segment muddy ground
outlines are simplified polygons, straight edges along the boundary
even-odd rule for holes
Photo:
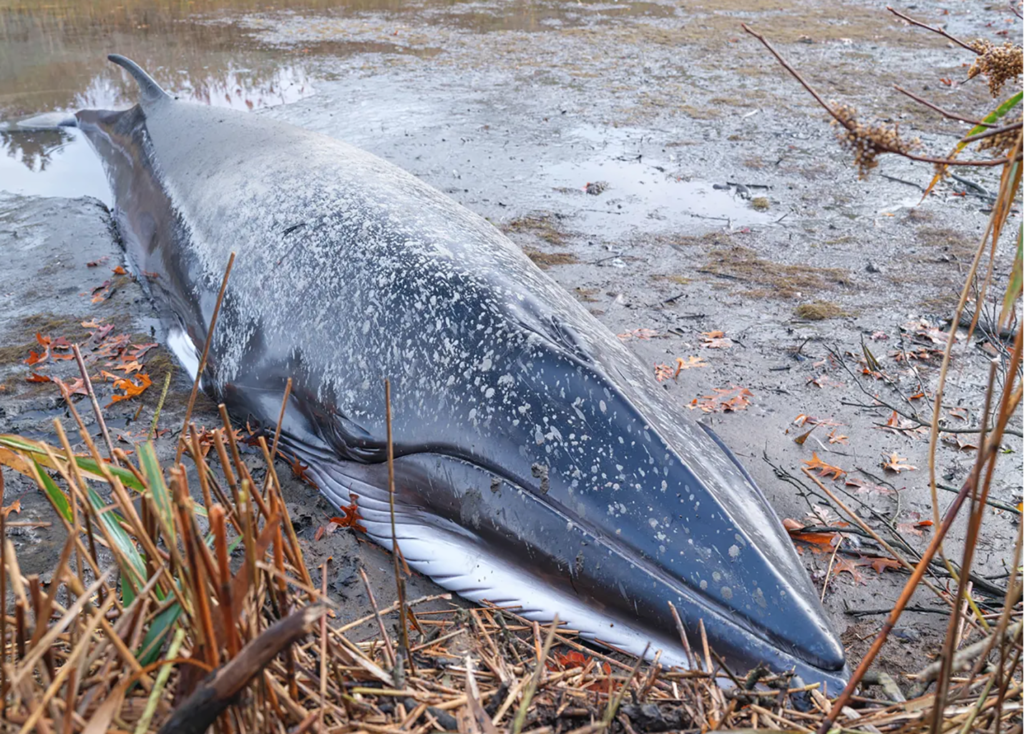
[[[244,107],[347,140],[402,166],[494,222],[631,347],[655,377],[657,365],[687,366],[661,384],[677,398],[681,414],[709,422],[743,460],[783,517],[801,521],[828,504],[799,471],[813,455],[848,472],[848,481],[827,480],[872,524],[920,549],[930,538],[927,435],[912,418],[887,427],[893,409],[872,406],[872,395],[927,422],[945,319],[951,314],[977,241],[997,179],[983,168],[944,184],[921,203],[931,169],[886,157],[868,180],[860,180],[819,109],[738,24],[746,22],[765,34],[825,95],[900,124],[933,152],[944,153],[966,129],[891,91],[894,83],[975,117],[992,105],[982,84],[965,80],[968,55],[935,36],[899,23],[876,2],[772,1],[460,3],[353,2],[324,10],[311,2],[276,11],[252,2],[203,2],[186,18],[159,2],[130,2],[108,17],[59,5],[58,19],[0,0],[5,65],[0,66],[0,115],[8,118],[89,104],[126,104],[132,88],[100,59],[108,50],[134,54],[159,81],[183,96]],[[71,132],[57,139],[3,137],[9,154],[0,165],[0,251],[5,267],[0,303],[0,431],[46,436],[53,416],[68,421],[53,384],[26,382],[36,335],[88,339],[87,321],[102,319],[137,344],[161,341],[161,328],[137,283],[111,271],[123,262],[107,209],[110,194],[85,142]],[[354,569],[364,566],[381,604],[394,599],[389,557],[345,529],[315,541],[316,530],[334,513],[309,486],[289,477],[287,491],[311,565],[333,555],[344,618],[364,614],[368,602]],[[853,535],[843,541],[848,570],[831,574],[823,596],[853,660],[864,651],[907,576],[856,564],[871,544]],[[1019,415],[996,474],[994,498],[1010,508],[991,510],[980,549],[979,571],[1000,587],[1019,522],[1021,448]],[[948,427],[977,426],[989,362],[1006,351],[999,338],[961,336],[943,411]],[[145,355],[153,388],[107,411],[129,445],[148,429],[166,371],[175,371],[160,426],[177,429],[191,385],[161,346]],[[1006,7],[918,0],[911,12],[963,37],[1021,35]],[[916,611],[905,615],[882,660],[893,673],[920,669],[941,638],[945,616]],[[940,484],[958,488],[973,463],[972,434],[948,434],[935,460]],[[53,560],[59,533],[52,528],[18,528],[24,570],[42,573]],[[53,519],[44,499],[29,483],[8,473],[7,503],[20,498],[24,521]],[[718,388],[748,389],[743,410],[703,412]],[[803,544],[802,557],[821,590],[832,550]],[[894,388],[860,373],[864,344],[898,382]],[[1005,284],[1011,257],[1006,243],[993,273],[997,291]],[[204,401],[195,422],[216,425],[215,407]],[[939,609],[930,592],[920,591],[914,606]],[[431,593],[437,587],[417,577],[410,594]],[[956,527],[947,550],[956,559],[963,527]],[[71,376],[73,362],[46,368]],[[899,473],[882,466],[896,453]],[[941,508],[954,496],[940,489]],[[172,435],[160,439],[166,456]]]

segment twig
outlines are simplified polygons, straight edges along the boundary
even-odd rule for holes
[[[1022,122],[1018,121],[1007,125],[995,128],[995,127],[968,137],[962,138],[960,143],[970,143],[1014,130],[1020,130],[1022,127]]]
[[[400,619],[401,652],[412,669],[411,648],[408,637],[407,610],[405,599],[405,586],[400,564],[401,554],[397,538],[395,511],[395,489],[394,452],[392,428],[390,379],[385,378],[386,427],[390,523],[391,527],[393,565]]]
[[[177,708],[160,730],[160,734],[201,734],[207,730],[241,690],[258,674],[262,671],[281,650],[299,640],[311,631],[315,622],[325,614],[326,608],[320,605],[314,605],[298,611],[269,627],[241,650],[238,656],[213,673]]]
[[[888,180],[910,186],[918,189],[922,191],[926,191],[925,187],[921,186],[920,184],[885,174],[881,172],[880,176]]]
[[[848,130],[854,133],[854,129],[850,122],[837,113],[805,79],[789,64],[764,36],[756,32],[745,24],[740,24],[744,31],[761,42],[765,47],[779,62],[805,89],[834,120]],[[875,146],[879,152],[890,153],[899,155],[910,160],[944,166],[959,166],[990,167],[1001,166],[1013,160],[1017,160],[1017,156],[986,160],[967,160],[931,157],[914,154],[874,141]]]
[[[560,623],[557,614],[555,614],[541,650],[534,673],[529,682],[524,689],[522,701],[514,719],[512,729],[512,734],[520,734],[524,725],[530,702],[538,687],[543,677],[546,661],[551,649],[556,632]]]
[[[159,400],[155,410],[149,431],[147,433],[147,440],[152,440],[156,434],[159,418],[167,396],[174,370],[172,366],[167,372]]]
[[[78,345],[74,344],[72,348],[73,353],[93,408],[94,413],[106,445],[108,449],[108,457],[115,466],[120,466],[119,462],[114,453],[114,448],[97,398],[89,375]],[[65,400],[69,402],[69,395],[65,395]]]
[[[967,43],[949,34],[945,31],[939,28],[931,26],[916,20],[896,10],[890,6],[886,6],[891,13],[911,24],[938,34],[959,45],[965,49],[979,55],[979,51]]]
[[[967,670],[975,661],[991,652],[993,640],[998,643],[1000,638],[1008,640],[1018,639],[1022,631],[1022,622],[1019,621],[1006,629],[1001,635],[992,635],[959,650],[952,656],[951,671],[956,672]],[[942,661],[937,659],[912,677],[916,679],[919,695],[923,693],[926,685],[937,679],[941,671]]]
[[[909,601],[957,516],[967,496],[973,489],[972,478],[968,478],[952,503],[947,510],[945,519],[939,527],[903,590],[893,609],[873,643],[852,675],[846,687],[823,719],[818,729],[818,734],[827,734],[839,713],[846,707],[863,676],[874,661]],[[987,443],[983,451],[992,451],[994,447]]]
[[[976,127],[980,126],[989,127],[987,123],[958,115],[945,110],[931,102],[908,91],[897,85],[894,85],[895,90],[909,97],[915,101],[937,112],[947,118],[953,120],[966,123]]]
[[[176,465],[180,462],[184,447],[183,437],[189,424],[197,395],[201,378],[205,368],[217,320],[224,298],[228,281],[236,254],[232,251],[227,264],[206,337],[202,354],[199,363],[187,406],[177,447],[174,464]]]
[[[839,540],[836,544],[831,555],[824,579],[820,600],[823,604],[826,595],[828,586],[831,576],[836,556],[844,539],[842,535],[840,535]],[[807,472],[806,466],[804,470],[806,474]]]

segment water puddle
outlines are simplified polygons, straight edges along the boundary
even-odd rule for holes
[[[70,129],[57,131],[0,132],[0,147],[6,155],[0,155],[0,190],[15,194],[66,197],[92,196],[111,206],[112,198],[104,171],[99,160],[80,131]]]
[[[572,147],[587,146],[593,151],[587,156],[572,156],[570,160],[549,165],[544,172],[548,184],[558,195],[571,198],[571,205],[579,208],[583,199],[582,214],[600,222],[597,231],[628,232],[640,220],[653,220],[659,223],[658,228],[672,229],[693,224],[695,220],[708,220],[704,226],[740,227],[768,223],[773,217],[752,207],[750,201],[738,195],[735,190],[715,181],[691,180],[683,174],[684,166],[670,155],[662,159],[637,154],[641,138],[649,132],[617,128],[601,129],[583,125],[568,136],[579,142]]]
[[[38,3],[7,4],[0,0],[0,121],[14,121],[34,115],[90,109],[120,109],[133,105],[137,96],[136,86],[124,72],[106,60],[107,53],[118,52],[137,60],[171,93],[182,99],[231,108],[250,110],[294,102],[315,93],[304,61],[289,54],[273,54],[219,14],[234,10],[262,10],[260,2],[135,2],[118,5],[67,0],[45,5]],[[84,137],[72,128],[63,130],[0,132],[0,192],[68,197],[90,195],[111,204],[111,197],[103,170]]]

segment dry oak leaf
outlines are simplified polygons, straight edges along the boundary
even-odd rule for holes
[[[850,574],[853,578],[855,583],[861,584],[865,583],[863,576],[857,568],[861,563],[856,560],[844,558],[837,558],[833,570],[836,577],[843,572]]]
[[[899,474],[903,471],[910,471],[917,470],[917,467],[906,463],[908,457],[901,457],[895,451],[885,457],[882,463],[882,469]]]
[[[881,557],[874,558],[871,558],[869,564],[878,574],[882,574],[887,569],[895,571],[900,569],[902,567],[900,563],[894,559]],[[868,561],[867,557],[862,560]]]
[[[718,330],[714,330],[707,332],[701,332],[702,342],[702,346],[706,348],[714,348],[719,349],[732,347],[733,341],[725,336],[725,332]]]
[[[733,385],[729,388],[714,388],[715,395],[706,395],[699,398],[694,398],[690,405],[690,409],[699,409],[706,413],[722,411],[727,412],[734,412],[746,409],[750,404],[750,398],[754,396],[751,391],[739,386]]]
[[[824,462],[817,456],[816,452],[812,452],[812,459],[808,460],[804,462],[808,469],[815,470],[819,470],[819,476],[825,478],[831,474],[834,479],[839,479],[848,473],[839,467],[828,464]]]
[[[923,521],[913,521],[905,523],[899,523],[897,526],[897,530],[902,533],[914,535],[922,538],[924,534],[923,530],[931,527],[934,523],[930,520],[925,520]]]
[[[131,378],[117,379],[114,383],[114,388],[118,390],[124,390],[123,394],[114,394],[111,398],[111,402],[108,406],[114,403],[136,397],[140,395],[151,386],[152,382],[148,374],[139,372],[137,376],[138,382]]]

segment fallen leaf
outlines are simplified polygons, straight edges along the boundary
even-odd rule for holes
[[[658,332],[654,330],[646,328],[639,328],[634,330],[617,335],[618,338],[623,340],[636,339],[644,340],[654,338],[659,336]]]
[[[739,386],[734,385],[729,388],[714,388],[715,395],[706,395],[699,398],[694,398],[689,407],[693,409],[699,409],[706,413],[722,411],[727,412],[734,412],[746,409],[750,404],[750,398],[754,396],[751,391]]]
[[[353,501],[348,505],[339,508],[343,515],[342,517],[332,517],[328,522],[337,527],[342,527],[351,528],[364,533],[366,532],[365,528],[359,523],[360,518],[354,495],[353,496]]]
[[[119,275],[124,275],[128,273],[123,266],[119,265],[112,269],[112,273]]]
[[[819,375],[821,376],[809,378],[805,384],[808,385],[813,385],[820,388],[823,388],[827,386],[836,387],[844,387],[843,383],[830,377],[826,374]]]
[[[857,568],[860,564],[854,559],[843,558],[837,557],[833,569],[834,573],[837,578],[840,573],[847,573],[853,577],[855,583],[860,584],[865,584],[863,576]]]
[[[657,364],[655,367],[655,378],[659,383],[665,380],[674,378],[677,373],[672,367],[666,364]]]
[[[813,424],[811,428],[804,433],[794,439],[794,442],[799,445],[803,445],[811,434],[818,426],[817,424]]]
[[[805,521],[811,524],[829,527],[838,526],[846,526],[835,513],[827,507],[822,505],[814,505],[805,517]]]
[[[848,473],[839,467],[828,464],[824,462],[817,456],[816,452],[812,452],[812,459],[804,462],[808,469],[815,470],[819,470],[819,476],[826,478],[831,474],[833,478],[837,480]]]
[[[882,574],[886,569],[895,571],[900,569],[902,566],[898,561],[888,558],[879,557],[870,559],[869,566],[879,574]]]
[[[855,488],[855,494],[874,494],[882,496],[891,496],[895,494],[895,490],[878,484],[861,482],[861,480],[849,477],[846,481],[846,486]]]
[[[52,381],[50,377],[33,372],[30,376],[25,379],[29,382],[39,383],[50,382]]]
[[[20,515],[21,509],[20,497],[19,499],[17,499],[11,504],[6,507],[3,507],[0,511],[5,519],[9,514],[13,512]]]
[[[140,372],[137,376],[138,382],[131,378],[117,379],[114,383],[114,389],[125,391],[121,394],[114,394],[111,398],[111,402],[108,406],[114,403],[136,397],[140,395],[153,384],[148,374]]]
[[[676,361],[677,364],[676,375],[683,370],[694,368],[702,368],[707,366],[708,364],[702,357],[696,356],[690,356],[686,358],[677,358]]]
[[[88,392],[85,386],[83,378],[79,377],[73,381],[70,385],[67,385],[68,392],[72,395],[77,394],[84,395],[88,395]]]
[[[948,414],[952,417],[954,417],[962,421],[968,421],[969,417],[969,413],[967,409],[968,408],[960,407],[949,409]]]
[[[783,525],[786,530],[791,533],[802,530],[804,527],[804,525],[797,521],[791,518],[787,518],[783,520]]]
[[[883,459],[882,465],[883,469],[897,474],[903,471],[912,471],[918,468],[906,463],[908,457],[901,457],[894,452]]]
[[[724,332],[717,330],[713,331],[705,332],[701,332],[702,342],[701,346],[707,348],[722,349],[732,347],[733,341],[725,336]]]
[[[901,416],[894,410],[887,420],[884,426],[875,426],[880,429],[905,436],[908,432],[918,432],[921,427],[916,421]]]
[[[846,444],[848,440],[848,436],[844,435],[836,435],[836,429],[830,432],[828,438],[830,444],[834,444],[838,443],[842,444]]]
[[[897,531],[903,533],[923,537],[923,531],[933,525],[933,521],[928,519],[922,520],[919,512],[908,512],[906,515],[909,521],[897,524]]]
[[[314,480],[310,477],[306,473],[310,466],[304,464],[296,457],[289,459],[289,463],[294,476],[299,480],[315,488],[318,488]]]
[[[943,442],[962,451],[977,450],[978,446],[970,440],[963,438],[963,434],[945,434],[943,437]]]

